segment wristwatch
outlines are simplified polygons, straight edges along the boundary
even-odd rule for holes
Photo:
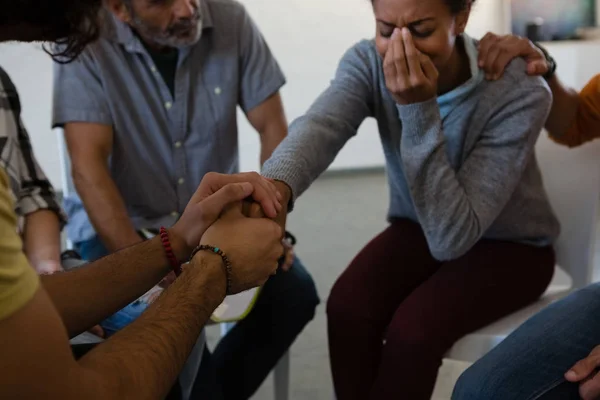
[[[545,58],[548,65],[548,69],[547,73],[543,75],[544,80],[548,80],[554,76],[557,67],[555,59],[551,56],[545,48],[538,43],[537,42],[533,42],[534,45],[543,53]]]

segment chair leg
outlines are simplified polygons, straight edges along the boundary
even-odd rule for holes
[[[288,350],[279,361],[275,367],[274,372],[274,396],[275,400],[289,400],[289,387],[290,365],[290,356]]]

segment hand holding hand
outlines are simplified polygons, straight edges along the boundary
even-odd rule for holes
[[[600,375],[597,373],[600,366],[600,346],[598,346],[585,358],[576,363],[565,375],[566,379],[571,382],[579,382],[580,384],[579,393],[583,400],[600,400]]]
[[[384,72],[387,87],[398,104],[404,105],[409,104],[423,102],[436,97],[437,91],[438,72],[430,58],[415,48],[411,34],[407,28],[400,29],[396,28],[393,33],[383,63]]]
[[[505,35],[501,36],[491,33],[487,33],[479,43],[479,67],[483,69],[488,80],[496,80],[501,77],[507,65],[515,58],[522,57],[527,61],[527,73],[531,75],[543,76],[549,71],[549,66],[545,56],[542,51],[529,40],[515,35]]]
[[[204,177],[199,187],[190,200],[182,216],[170,231],[174,236],[171,241],[181,240],[184,248],[181,254],[176,254],[180,260],[186,259],[194,248],[198,245],[202,236],[208,227],[218,219],[224,209],[230,204],[251,196],[253,200],[260,204],[266,215],[274,219],[282,208],[281,203],[282,196],[277,190],[274,184],[270,181],[256,173],[247,173],[228,175],[213,173],[208,173]]]
[[[270,276],[274,274],[278,267],[278,260],[283,253],[283,248],[281,240],[282,234],[281,227],[272,220],[265,218],[250,218],[243,215],[241,201],[230,207],[218,220],[207,229],[201,240],[201,244],[219,247],[227,256],[231,264],[231,293],[238,293],[264,284]]]

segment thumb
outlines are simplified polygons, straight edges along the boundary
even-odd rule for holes
[[[582,360],[581,360],[574,365],[565,375],[566,379],[571,382],[578,382],[590,376],[596,367],[597,363],[593,357],[588,357]]]
[[[252,184],[248,182],[241,183],[233,183],[226,185],[213,194],[202,201],[201,206],[205,215],[210,216],[216,219],[227,207],[233,203],[237,203],[237,207],[232,207],[239,213],[241,213],[242,204],[241,201],[253,193],[254,189]]]
[[[527,71],[528,75],[536,75],[540,76],[546,74],[548,71],[548,66],[545,60],[541,60],[537,59],[538,60],[532,60],[528,62],[527,67]]]

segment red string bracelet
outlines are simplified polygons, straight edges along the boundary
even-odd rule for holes
[[[172,268],[176,275],[176,277],[180,275],[182,271],[181,267],[181,263],[179,263],[173,251],[168,235],[166,228],[162,227],[160,229],[160,236],[162,245],[165,251],[167,257]]]

